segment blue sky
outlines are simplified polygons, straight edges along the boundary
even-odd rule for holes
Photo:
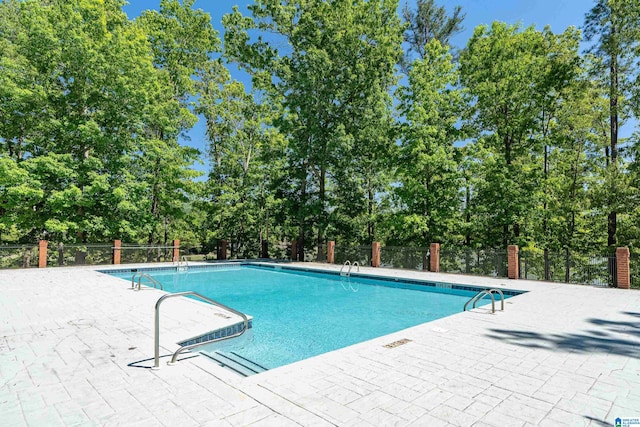
[[[585,15],[595,3],[591,0],[437,0],[436,4],[443,5],[450,11],[457,5],[461,6],[463,11],[466,15],[464,22],[464,31],[453,39],[452,43],[459,48],[463,48],[475,27],[482,24],[491,24],[494,20],[502,21],[512,24],[520,22],[524,27],[532,25],[541,30],[546,25],[551,26],[552,31],[558,33],[563,31],[569,26],[582,27]],[[223,32],[221,21],[223,15],[231,12],[233,6],[238,5],[242,11],[253,1],[244,0],[196,0],[195,7],[200,8],[210,13],[214,27],[221,33]],[[130,4],[125,6],[124,10],[130,18],[135,18],[145,9],[158,9],[160,0],[130,0]],[[206,149],[204,126],[201,120],[189,133],[189,141],[183,141],[205,153]],[[621,137],[629,137],[634,127],[630,124],[621,130]],[[408,3],[411,7],[415,7],[415,0],[400,0],[401,7]],[[239,73],[235,75],[232,69],[232,76],[239,80],[243,81],[247,78]],[[206,169],[206,165],[198,167]]]

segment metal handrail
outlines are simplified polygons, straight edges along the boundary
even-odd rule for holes
[[[344,264],[342,266],[340,270],[340,276],[343,276],[343,270],[348,264],[349,268],[349,272],[351,268],[351,264],[349,260],[346,260]]]
[[[354,261],[352,265],[351,264],[347,273],[347,276],[350,276],[351,270],[353,266],[357,267],[357,272],[359,272],[359,265],[357,261]]]
[[[349,277],[352,269],[354,266],[357,267],[357,271],[359,272],[359,265],[357,261],[354,261],[352,265],[349,260],[346,260],[344,264],[342,266],[340,272],[340,276],[344,276]],[[342,272],[346,266],[350,266],[349,267],[347,271],[346,274]]]
[[[159,323],[160,325],[159,309],[162,302],[167,299],[182,296],[191,295],[199,298],[240,317],[243,319],[243,326],[242,330],[235,334],[202,342],[184,346],[181,346],[173,355],[169,364],[174,364],[179,354],[187,350],[207,344],[237,337],[245,333],[248,327],[248,318],[245,314],[215,301],[193,291],[186,291],[184,292],[175,293],[165,295],[158,299],[155,305],[155,319],[154,342],[154,365],[153,369],[159,369]]]
[[[490,292],[493,293],[497,293],[500,295],[501,299],[501,311],[504,311],[504,296],[503,292],[499,289],[491,289]]]
[[[153,277],[145,273],[141,272],[137,272],[132,276],[131,283],[131,289],[135,289],[135,278],[138,277],[137,286],[137,291],[141,290],[142,280],[144,279],[148,280],[144,283],[145,285],[152,284],[155,289],[160,288],[160,290],[163,290],[163,285]]]
[[[183,266],[186,271],[188,268],[188,261],[185,255],[181,256],[183,257],[177,259],[174,263],[175,265],[177,262],[177,271],[180,271]]]
[[[473,302],[473,307],[474,309],[477,302],[477,301],[484,297],[484,296],[489,295],[491,299],[492,311],[493,314],[495,311],[495,299],[492,293],[487,290],[483,290],[479,292],[473,297],[473,298],[466,303],[463,309],[463,311],[467,311],[466,310],[467,305],[471,302]]]
[[[503,292],[499,289],[486,289],[482,290],[477,293],[469,300],[465,304],[462,311],[466,311],[467,307],[470,303],[474,303],[473,304],[472,308],[476,308],[477,302],[481,300],[484,296],[489,295],[491,299],[492,313],[495,313],[495,299],[493,295],[494,293],[498,293],[501,298],[501,311],[504,311],[504,296]]]

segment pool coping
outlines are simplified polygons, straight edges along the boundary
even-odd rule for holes
[[[485,286],[474,286],[455,284],[443,281],[438,281],[387,276],[388,275],[356,272],[351,272],[350,277],[366,279],[372,279],[394,283],[402,283],[433,288],[440,290],[454,289],[456,290],[477,292],[488,288]],[[242,261],[231,263],[217,263],[190,265],[188,268],[192,269],[211,270],[233,266],[255,266],[263,268],[284,271],[293,271],[310,272],[334,276],[343,277],[340,271],[330,270],[317,267],[316,268],[297,265],[284,265],[280,263]],[[176,270],[181,267],[175,266],[165,266],[161,267],[144,267],[101,269],[96,271],[107,274],[112,273],[145,272],[169,271]],[[530,291],[507,288],[501,286],[500,289],[504,295],[512,296],[516,296]]]

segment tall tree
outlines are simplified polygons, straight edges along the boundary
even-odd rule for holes
[[[148,236],[147,244],[169,239],[166,229],[172,218],[176,220],[187,213],[174,204],[190,193],[190,181],[197,175],[190,168],[199,153],[178,144],[178,138],[196,123],[197,118],[193,111],[193,104],[198,98],[197,78],[211,68],[212,56],[221,48],[217,33],[212,27],[209,14],[199,9],[194,9],[195,0],[161,0],[159,11],[147,10],[140,17],[137,22],[147,35],[151,46],[154,64],[160,76],[161,85],[154,92],[155,102],[150,109],[144,132],[146,149],[142,153],[148,153],[137,158],[137,166],[147,185],[145,200]]]
[[[276,103],[258,102],[259,96],[256,92],[247,93],[243,84],[230,78],[227,72],[213,69],[199,82],[202,87],[199,111],[206,119],[211,170],[207,184],[206,198],[211,201],[206,206],[211,232],[208,239],[230,239],[232,256],[239,255],[246,258],[259,256],[262,241],[268,242],[271,236],[278,236],[279,231],[274,218],[282,203],[274,192],[275,182],[284,171],[283,164],[284,139],[271,124],[280,111]],[[218,62],[218,68],[223,66]]]
[[[418,59],[424,59],[427,54],[426,46],[430,41],[435,40],[439,41],[443,46],[450,46],[450,38],[455,35],[463,31],[462,23],[466,15],[462,11],[461,6],[456,6],[453,11],[452,15],[448,16],[445,8],[435,4],[434,0],[418,0],[416,6],[415,10],[411,9],[408,3],[403,7],[402,16],[407,26],[404,36],[404,41],[409,45],[401,62],[401,67],[407,74],[416,55]]]
[[[124,2],[117,0],[100,1],[92,0],[10,1],[0,3],[2,80],[0,102],[3,120],[0,129],[1,150],[28,172],[44,191],[42,199],[30,207],[37,215],[16,218],[25,241],[40,237],[45,230],[55,238],[85,242],[111,238],[121,227],[129,186],[127,153],[135,149],[140,135],[148,98],[147,92],[155,78],[145,34],[128,21],[121,9]]]
[[[485,211],[479,218],[491,219],[483,228],[486,232],[486,244],[504,246],[511,242],[522,242],[521,229],[525,219],[530,216],[537,203],[536,197],[542,164],[541,156],[547,144],[549,122],[560,99],[558,95],[571,80],[576,58],[577,32],[571,28],[558,37],[547,29],[541,32],[531,27],[521,31],[519,27],[496,22],[490,28],[479,26],[461,56],[461,80],[468,90],[471,115],[469,122],[478,134],[474,151],[481,163],[482,177],[476,189],[476,198],[481,198]]]
[[[594,74],[606,88],[609,102],[609,125],[608,146],[605,152],[607,158],[608,174],[614,176],[618,174],[619,160],[619,123],[628,117],[634,85],[638,85],[638,71],[637,62],[640,46],[640,6],[636,0],[597,0],[595,5],[585,17],[584,35],[586,40],[595,42],[588,51],[600,59],[595,65]],[[612,206],[608,215],[607,242],[610,247],[614,247],[617,242],[617,210]],[[609,190],[611,195],[611,206],[618,190],[615,180],[611,179],[612,186]]]
[[[402,184],[395,189],[399,197],[403,224],[400,228],[406,230],[411,243],[419,243],[422,247],[437,241],[442,242],[455,231],[460,205],[461,178],[458,165],[459,157],[453,144],[462,139],[457,125],[461,117],[463,102],[462,94],[455,87],[458,81],[458,76],[447,48],[442,46],[436,39],[426,44],[424,58],[415,61],[409,75],[409,86],[400,88],[398,95],[400,115],[406,119],[401,125],[401,142],[398,169],[398,181]]]
[[[353,145],[365,140],[357,133],[359,129],[371,129],[378,116],[370,112],[382,102],[390,103],[389,90],[396,80],[394,68],[400,57],[402,33],[395,0],[357,1],[333,0],[292,1],[284,3],[274,0],[260,1],[249,7],[254,18],[243,17],[237,10],[224,18],[226,55],[232,60],[236,61],[255,76],[254,84],[268,83],[269,88],[282,96],[286,114],[279,123],[280,128],[290,139],[289,156],[292,190],[289,194],[295,206],[295,213],[298,217],[300,241],[307,241],[311,232],[315,232],[318,245],[325,240],[330,214],[331,185],[340,186],[351,185],[347,182],[335,182],[331,178],[341,160],[341,154],[359,150],[366,151],[367,147]],[[259,37],[255,42],[251,40],[247,30],[269,31],[287,44],[287,48],[281,49]]]

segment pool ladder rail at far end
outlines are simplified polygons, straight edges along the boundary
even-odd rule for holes
[[[490,296],[491,300],[491,312],[495,314],[495,301],[494,294],[498,294],[500,296],[501,306],[501,311],[504,311],[504,296],[503,292],[499,289],[494,288],[492,289],[484,289],[475,294],[471,299],[466,302],[463,308],[463,312],[467,310],[468,305],[472,303],[472,308],[476,308],[476,303],[486,296]]]
[[[184,254],[182,257],[177,259],[173,263],[175,266],[177,263],[176,270],[178,272],[183,271],[187,271],[189,266],[187,257]]]
[[[357,267],[357,272],[359,272],[359,265],[357,261],[353,261],[353,265],[348,259],[342,266],[340,270],[340,276],[343,276],[350,277],[351,271],[353,267]],[[343,271],[346,266],[350,267],[349,268],[346,272]]]

